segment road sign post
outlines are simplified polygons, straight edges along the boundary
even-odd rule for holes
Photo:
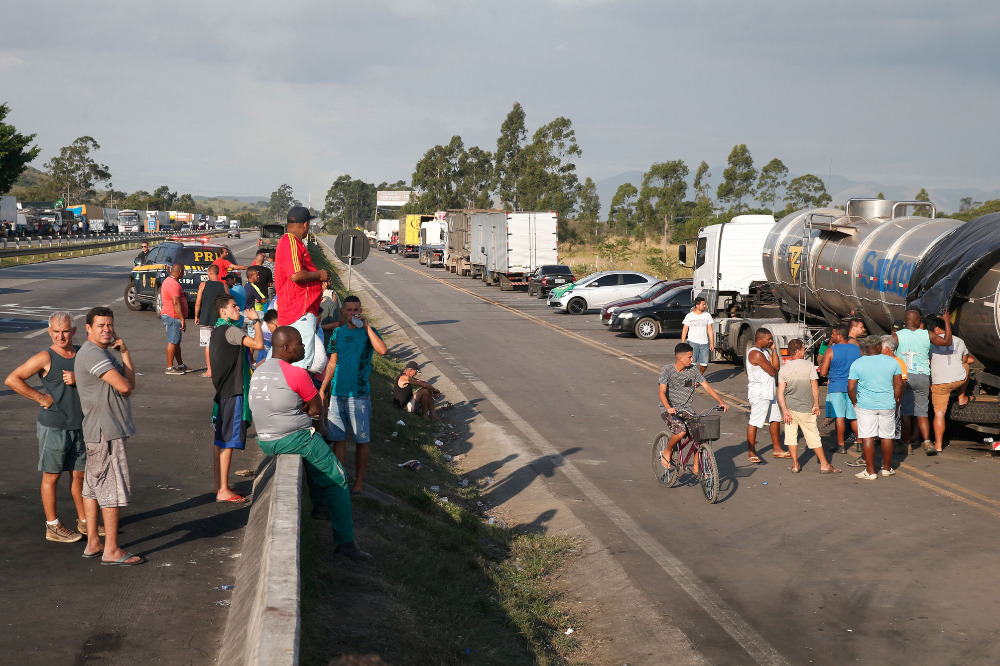
[[[353,270],[353,265],[362,263],[368,256],[370,252],[370,242],[361,230],[355,229],[349,229],[339,234],[335,239],[334,250],[337,257],[343,262],[347,264],[349,269],[347,287],[348,296],[351,292],[351,282]]]

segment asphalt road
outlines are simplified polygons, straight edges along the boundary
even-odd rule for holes
[[[51,344],[45,329],[50,312],[65,309],[78,316],[77,345],[86,341],[83,317],[90,306],[109,305],[114,309],[116,330],[131,348],[138,375],[132,405],[138,434],[127,443],[134,503],[122,510],[120,542],[124,549],[147,556],[148,562],[140,567],[105,567],[81,557],[85,541],[69,544],[46,542],[37,468],[36,406],[0,385],[3,463],[0,467],[0,588],[0,662],[16,664],[81,664],[101,660],[119,663],[214,664],[225,625],[231,592],[219,588],[233,583],[249,508],[215,503],[212,482],[211,381],[195,374],[165,376],[165,331],[154,311],[130,312],[121,302],[135,251],[0,269],[0,373],[4,377],[32,354]],[[204,369],[204,355],[195,332],[188,331],[181,346],[190,368]],[[66,525],[75,526],[75,513],[65,475],[58,494],[59,516]],[[254,445],[233,456],[233,470],[256,467],[261,455]],[[227,241],[239,260],[250,261],[257,236]],[[253,481],[234,476],[236,492],[249,495]]]
[[[536,473],[515,478],[543,479],[611,550],[632,579],[712,664],[996,663],[997,570],[989,564],[1000,529],[1000,466],[969,430],[955,429],[943,455],[929,459],[921,453],[902,458],[897,476],[870,482],[857,481],[845,463],[855,456],[833,456],[843,475],[819,476],[816,459],[805,453],[803,474],[791,475],[787,461],[772,459],[766,433],[757,443],[765,464],[749,465],[745,441],[746,413],[736,408],[723,417],[722,438],[714,446],[723,477],[720,503],[708,505],[699,489],[690,483],[666,490],[651,475],[651,440],[661,428],[656,397],[658,370],[672,358],[673,339],[643,341],[606,332],[595,315],[575,316],[557,313],[522,292],[501,292],[480,282],[375,251],[355,272],[370,284],[369,291],[407,314],[406,331],[490,421],[531,443],[535,454],[522,462]],[[742,402],[746,396],[743,369],[722,363],[711,365],[707,377],[715,387]],[[517,484],[493,490],[499,498],[520,492]],[[539,521],[544,523],[547,507],[538,506]],[[695,406],[712,406],[703,395]]]

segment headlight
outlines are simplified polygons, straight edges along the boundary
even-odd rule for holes
[[[624,319],[629,319],[633,318],[633,313],[629,312],[625,312],[618,315],[619,318]]]

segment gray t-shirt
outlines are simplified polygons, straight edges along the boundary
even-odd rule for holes
[[[670,363],[662,368],[659,378],[659,384],[667,385],[667,399],[669,403],[675,410],[691,412],[693,405],[693,397],[697,388],[703,381],[700,373],[693,365],[687,368],[682,372],[677,371],[674,364]],[[666,411],[661,402],[660,407],[662,411]]]
[[[814,403],[812,389],[812,381],[818,380],[818,375],[813,363],[805,359],[798,359],[787,362],[778,371],[778,384],[785,383],[785,404],[790,411],[805,413],[811,413]]]
[[[90,443],[106,442],[135,435],[135,430],[129,398],[122,395],[101,377],[112,369],[124,375],[124,366],[112,353],[88,340],[81,347],[76,357],[76,381],[83,413],[83,433],[85,442]]]
[[[963,363],[963,357],[969,353],[963,340],[957,336],[953,335],[952,345],[946,346],[930,345],[929,349],[931,384],[944,384],[962,381],[966,380],[967,372]]]
[[[318,392],[307,371],[279,359],[269,358],[255,371],[249,386],[249,402],[259,439],[267,441],[281,438],[300,430],[311,426],[311,418],[302,409],[303,404],[314,397]]]

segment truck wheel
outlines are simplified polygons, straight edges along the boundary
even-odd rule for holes
[[[587,310],[587,306],[585,301],[581,298],[577,297],[569,301],[567,305],[567,312],[576,315],[583,315]]]
[[[644,317],[636,322],[633,330],[636,337],[643,340],[654,340],[659,336],[660,332],[659,323],[654,319],[650,317]]]
[[[538,299],[543,300],[547,298],[547,294],[543,291],[541,287],[538,287],[536,294]]]
[[[138,301],[137,298],[135,283],[130,281],[125,291],[124,300],[126,306],[129,310],[138,311],[147,309],[147,305]]]
[[[737,348],[740,353],[740,358],[745,364],[747,357],[754,345],[754,340],[749,328],[745,328],[740,334],[739,339],[739,344]]]

